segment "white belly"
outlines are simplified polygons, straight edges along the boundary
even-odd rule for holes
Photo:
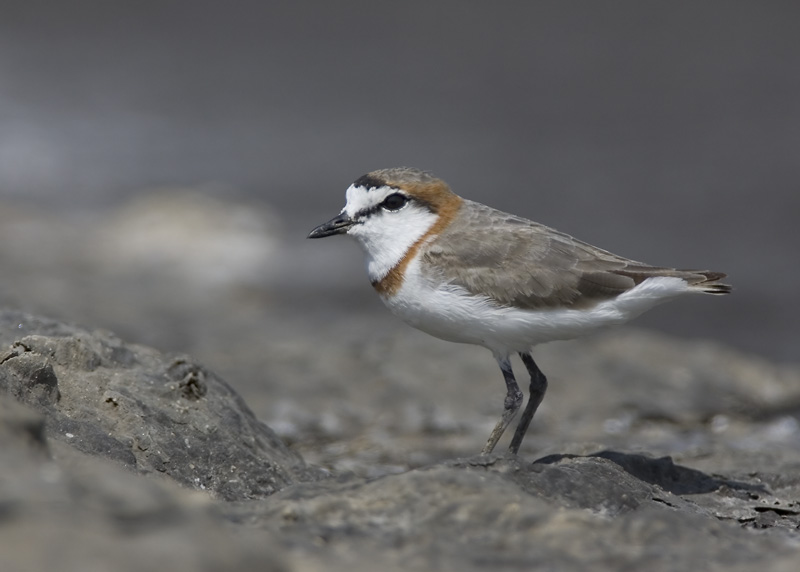
[[[396,295],[382,298],[389,309],[408,324],[438,338],[454,342],[480,345],[488,348],[498,357],[514,352],[527,352],[535,345],[550,341],[576,338],[596,331],[604,327],[624,323],[660,303],[690,291],[685,280],[673,277],[658,277],[650,278],[616,298],[604,301],[589,309],[557,309],[527,310],[498,305],[486,297],[475,296],[460,287],[452,286],[438,287],[420,274],[416,260],[409,265],[402,285]]]

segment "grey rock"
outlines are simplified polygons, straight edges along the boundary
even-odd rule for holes
[[[47,444],[44,430],[45,420],[43,415],[0,395],[0,571],[9,572],[112,570],[126,572],[166,569],[178,572],[263,570],[281,572],[289,569],[283,550],[268,539],[245,530],[233,531],[220,520],[212,502],[206,494],[190,491],[164,479],[143,478],[111,461],[82,453],[58,441]]]
[[[0,452],[0,569],[14,571],[110,569],[239,570],[387,571],[398,570],[677,570],[744,571],[766,566],[780,572],[795,571],[800,554],[800,453],[796,444],[797,370],[768,364],[724,349],[637,333],[623,333],[582,344],[577,354],[557,346],[542,353],[562,378],[521,456],[464,456],[485,438],[481,420],[493,418],[492,402],[475,412],[475,398],[493,370],[485,355],[457,359],[459,350],[428,346],[424,339],[393,333],[367,337],[368,322],[339,337],[329,331],[282,333],[285,343],[261,348],[262,340],[230,349],[238,357],[259,352],[266,378],[242,387],[259,391],[262,405],[280,388],[284,428],[296,447],[327,463],[329,474],[307,465],[253,415],[235,391],[211,371],[186,358],[123,342],[113,335],[7,310],[0,316]],[[444,359],[462,373],[459,391],[434,369]],[[278,372],[293,383],[282,387],[274,379]],[[412,407],[411,397],[438,405]]]
[[[310,551],[322,543],[334,554],[354,552],[359,545],[384,554],[384,558],[412,569],[485,570],[681,570],[702,568],[706,570],[750,570],[768,556],[777,569],[786,569],[800,556],[793,534],[764,535],[747,531],[736,516],[739,509],[751,511],[758,504],[751,497],[734,497],[721,492],[723,485],[747,492],[764,488],[750,483],[718,482],[701,472],[677,466],[664,459],[649,459],[641,455],[608,454],[587,457],[575,456],[524,463],[515,457],[475,457],[364,482],[360,480],[294,485],[266,500],[228,507],[232,518],[256,524]],[[697,495],[716,496],[717,513],[693,501]],[[636,478],[642,471],[654,476],[652,483]],[[662,487],[658,482],[685,493],[678,495]]]
[[[186,486],[209,491],[223,499],[261,498],[310,475],[301,458],[286,447],[267,426],[257,420],[238,394],[216,375],[187,357],[169,357],[149,348],[125,343],[108,332],[91,331],[16,312],[3,312],[0,316],[0,343],[8,348],[0,357],[0,390],[46,414],[46,435],[86,453],[112,459],[137,471],[163,473]]]

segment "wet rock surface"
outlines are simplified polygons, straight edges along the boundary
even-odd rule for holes
[[[173,570],[517,570],[650,569],[750,570],[767,564],[771,570],[795,570],[800,557],[800,450],[797,431],[800,373],[713,345],[624,330],[582,342],[542,347],[536,357],[551,379],[551,390],[519,456],[477,456],[503,397],[490,355],[449,344],[433,344],[409,330],[384,326],[368,316],[337,321],[338,337],[323,325],[310,331],[283,315],[281,339],[218,346],[244,366],[233,370],[256,415],[227,383],[192,359],[125,342],[111,334],[6,309],[0,315],[0,567],[4,570],[83,570],[92,565],[121,570],[143,570],[166,566]],[[287,447],[259,418],[266,420],[291,445]]]

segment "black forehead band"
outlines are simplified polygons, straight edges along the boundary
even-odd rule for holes
[[[370,174],[366,174],[357,179],[357,180],[352,184],[357,187],[362,187],[366,189],[377,188],[382,187],[386,185],[386,181],[380,178]]]

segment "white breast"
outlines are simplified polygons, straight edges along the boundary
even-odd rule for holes
[[[420,273],[420,260],[417,256],[408,266],[402,286],[394,296],[382,296],[383,301],[392,312],[410,325],[436,337],[453,342],[474,344],[486,347],[498,356],[505,356],[513,352],[525,352],[535,345],[550,341],[571,339],[591,333],[607,326],[624,323],[660,303],[690,291],[685,281],[675,277],[658,277],[650,278],[616,298],[604,301],[589,309],[556,309],[528,310],[499,305],[488,298],[473,295],[461,287],[437,283]]]

